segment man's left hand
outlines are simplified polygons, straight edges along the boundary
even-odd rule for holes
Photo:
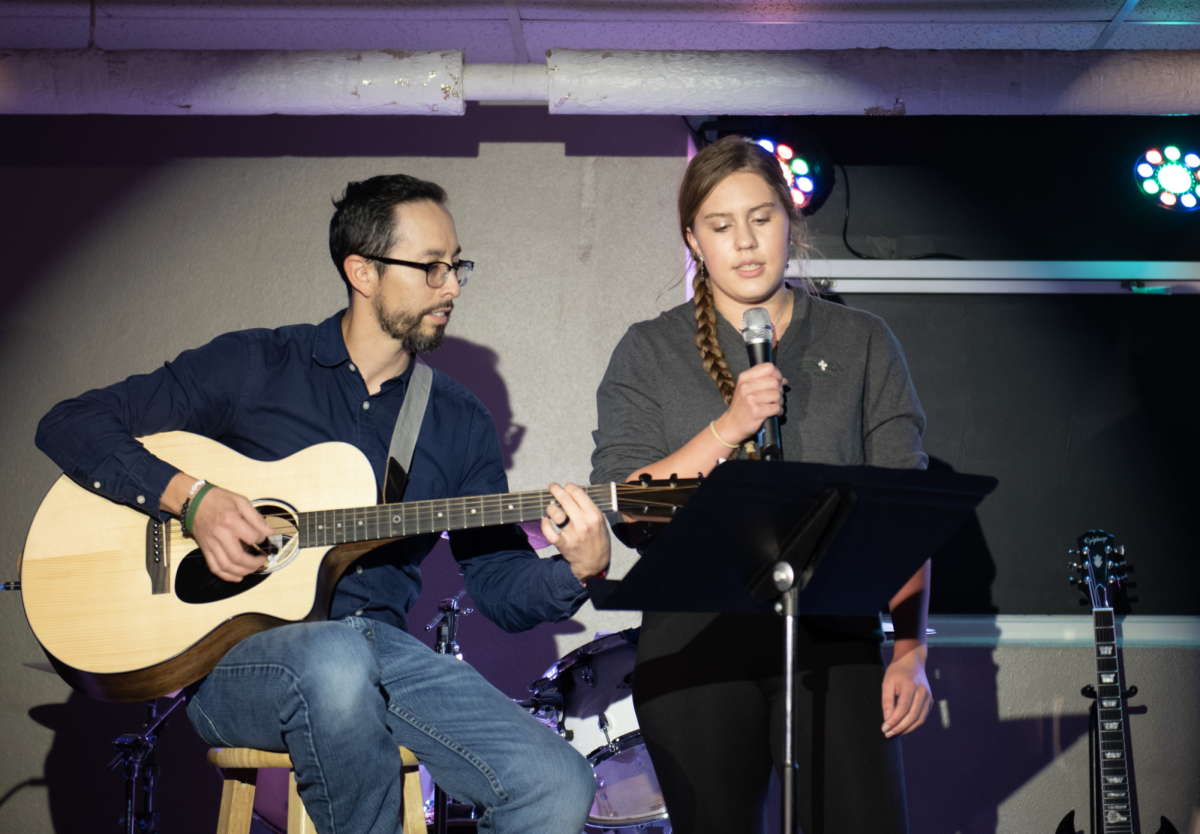
[[[575,576],[581,580],[599,575],[607,569],[610,559],[609,529],[603,514],[583,489],[575,484],[568,484],[564,487],[552,482],[548,488],[556,502],[548,505],[541,523],[542,533],[547,542],[556,547],[569,564]]]
[[[881,729],[887,737],[906,734],[923,724],[930,711],[933,699],[925,670],[927,648],[922,644],[892,661],[886,670],[883,681],[882,702],[884,722]]]

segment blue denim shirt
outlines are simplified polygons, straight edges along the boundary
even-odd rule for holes
[[[341,312],[320,323],[233,332],[180,356],[157,370],[58,404],[39,422],[36,445],[84,488],[165,519],[157,509],[166,485],[179,470],[148,452],[132,438],[178,429],[213,438],[253,460],[273,461],[324,441],[343,441],[360,448],[373,466],[378,484],[382,482],[394,426],[408,387],[412,367],[371,395],[349,355],[340,329]],[[469,592],[481,611],[508,632],[569,618],[586,599],[586,591],[562,558],[539,559],[518,526],[450,533],[451,549],[462,567]],[[497,434],[489,413],[474,395],[446,375],[434,369],[430,403],[415,448],[405,501],[508,492]],[[436,536],[420,536],[382,546],[362,557],[337,585],[330,617],[357,613],[407,630],[407,615],[423,587],[419,565],[437,542]]]

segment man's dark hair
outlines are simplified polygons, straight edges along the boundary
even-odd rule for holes
[[[399,239],[393,209],[400,204],[428,201],[443,206],[447,200],[446,192],[439,185],[402,174],[376,176],[361,182],[348,182],[340,200],[334,200],[335,212],[330,223],[329,244],[331,256],[349,292],[350,288],[344,269],[344,259],[353,254],[358,254],[371,261],[380,273],[387,265],[373,260],[372,256],[385,256]]]

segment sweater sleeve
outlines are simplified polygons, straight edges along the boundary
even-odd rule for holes
[[[653,354],[644,334],[637,324],[630,328],[614,350],[605,374],[597,391],[598,428],[593,433],[595,446],[592,456],[591,483],[623,482],[640,467],[667,457],[671,452],[664,431],[662,388],[657,377],[658,364],[646,360]]]
[[[925,416],[912,382],[902,348],[884,321],[876,318],[869,335],[863,408],[863,439],[866,464],[877,467],[926,469],[929,457],[923,452],[921,439],[925,426]]]

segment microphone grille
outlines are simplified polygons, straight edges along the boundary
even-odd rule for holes
[[[757,307],[745,311],[743,315],[743,337],[745,341],[768,339],[773,331],[769,312],[765,308]]]

